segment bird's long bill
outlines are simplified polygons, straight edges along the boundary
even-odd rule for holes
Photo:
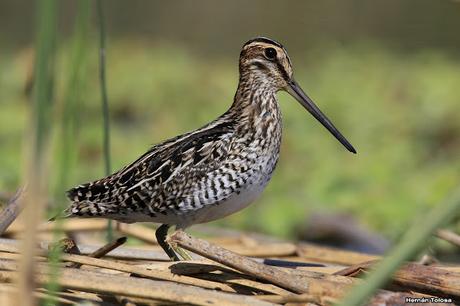
[[[354,148],[347,140],[337,129],[332,123],[321,111],[309,97],[305,93],[295,80],[291,80],[287,88],[288,93],[290,94],[306,109],[339,141],[352,153],[356,153],[356,150]]]

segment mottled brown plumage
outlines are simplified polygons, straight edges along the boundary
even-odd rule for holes
[[[157,238],[173,260],[177,258],[164,241],[168,226],[173,225],[179,228],[185,228],[193,224],[206,222],[221,218],[242,209],[253,201],[263,190],[271,177],[279,156],[282,129],[280,112],[276,94],[280,90],[286,90],[297,99],[353,153],[353,148],[311,101],[294,81],[291,63],[286,51],[282,45],[270,39],[260,37],[249,41],[244,45],[240,55],[239,69],[240,75],[238,88],[232,105],[226,112],[215,120],[199,129],[163,142],[153,147],[133,163],[105,178],[78,186],[68,191],[68,196],[72,203],[65,211],[65,217],[102,217],[127,222],[150,221],[165,224],[157,234]]]

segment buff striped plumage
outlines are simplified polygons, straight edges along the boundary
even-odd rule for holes
[[[232,105],[224,114],[201,128],[165,141],[154,146],[134,162],[111,175],[96,181],[80,185],[66,192],[72,204],[65,211],[66,217],[105,217],[126,222],[149,221],[172,224],[183,228],[195,223],[205,222],[222,217],[246,206],[261,192],[268,182],[278,161],[281,139],[281,116],[275,92],[280,90],[283,74],[292,74],[291,63],[284,48],[278,43],[262,37],[246,42],[240,56],[240,76],[239,85]],[[273,69],[260,56],[260,50],[268,46],[273,47],[285,54]]]

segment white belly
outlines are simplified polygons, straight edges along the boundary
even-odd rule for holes
[[[267,184],[268,180],[248,186],[239,193],[240,194],[235,193],[231,195],[226,199],[217,204],[208,204],[200,208],[193,210],[189,210],[184,212],[170,211],[165,215],[161,214],[157,214],[155,217],[151,217],[146,214],[137,212],[133,212],[126,216],[114,216],[113,218],[121,222],[129,223],[138,222],[152,222],[164,224],[176,225],[177,228],[184,229],[194,224],[204,223],[216,220],[227,216],[237,212],[243,209],[253,202],[262,192]]]
[[[207,205],[195,211],[191,211],[187,213],[189,219],[188,221],[192,224],[203,223],[213,221],[227,216],[239,211],[243,209],[253,202],[261,194],[265,187],[267,183],[263,184],[257,183],[250,186],[243,190],[238,194],[233,194],[227,199],[219,203],[220,204]],[[183,225],[188,226],[188,223]]]

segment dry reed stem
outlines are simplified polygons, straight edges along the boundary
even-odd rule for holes
[[[448,271],[431,266],[427,266],[414,263],[407,263],[396,272],[393,279],[396,284],[419,291],[439,295],[460,298],[460,273]]]
[[[115,249],[107,255],[109,257],[130,260],[139,260],[160,261],[164,261],[169,260],[166,254],[162,251],[149,250],[133,248],[128,248],[124,247]],[[4,251],[16,253],[18,252],[18,240],[10,239],[0,238],[0,251]],[[88,255],[96,251],[99,247],[95,245],[79,244],[79,248],[82,255],[83,254]],[[49,242],[40,242],[39,245],[41,250],[47,250],[49,246]]]
[[[294,255],[296,252],[296,248],[295,244],[287,242],[267,243],[261,243],[249,237],[242,236],[237,238],[233,237],[215,238],[211,238],[207,241],[211,241],[241,255],[255,257],[282,257]],[[151,244],[157,244],[155,236],[155,231],[149,228],[143,226],[132,224],[120,224],[119,231],[124,234],[134,237],[144,242]],[[250,244],[242,243],[248,240],[256,242]]]
[[[223,265],[217,264],[211,264],[206,260],[201,261],[183,261],[179,262],[157,263],[145,265],[136,265],[140,267],[172,272],[173,274],[184,275],[192,275],[198,278],[213,281],[246,287],[275,294],[287,294],[291,292],[274,285],[258,282],[245,275],[238,272]]]
[[[195,275],[201,279],[209,280],[210,281],[221,282],[233,285],[243,286],[258,291],[267,293],[271,294],[282,295],[290,294],[291,292],[287,290],[271,284],[262,283],[254,280],[250,279],[245,275],[233,272],[223,272],[219,273],[206,273]]]
[[[456,267],[428,267],[432,269],[428,272],[423,272],[424,266],[412,264],[418,267],[416,273],[406,273],[406,266],[401,267],[400,273],[395,274],[395,281],[399,283],[404,283],[404,286],[414,288],[424,292],[439,292],[442,294],[458,294],[458,286],[449,286],[449,284],[455,284],[455,279],[459,273],[451,274],[457,271]],[[311,281],[311,278],[327,281],[323,284],[319,284],[310,290],[323,290],[329,287],[334,287],[336,283],[349,284],[353,282],[351,278],[303,270],[289,269],[282,270],[301,278],[304,277],[306,281]],[[174,267],[176,273],[181,274],[180,265],[184,270],[188,263],[157,263],[162,266],[159,270],[164,270],[168,267]],[[197,266],[198,262],[194,262],[194,266],[190,267],[189,273],[207,272],[216,268],[207,266],[203,268]],[[0,245],[1,250],[17,251],[17,248],[8,245],[4,246]],[[358,268],[364,269],[370,264],[360,264]],[[355,267],[346,268],[348,271],[357,269],[356,265]],[[327,282],[333,282],[332,286]],[[443,279],[448,280],[443,282]]]
[[[295,244],[291,243],[260,243],[256,245],[247,246],[237,245],[232,245],[226,246],[227,249],[238,254],[243,256],[258,257],[279,257],[290,256],[295,254],[297,248]]]
[[[87,256],[95,258],[100,258],[104,256],[113,250],[119,247],[124,244],[127,240],[127,238],[125,237],[120,237],[113,241],[109,243],[108,243]]]
[[[308,292],[308,284],[303,282],[299,282],[299,279],[290,277],[289,274],[279,269],[261,264],[251,259],[239,255],[235,253],[212,244],[204,240],[195,238],[179,230],[168,238],[169,243],[176,244],[188,250],[237,270],[255,277],[264,280],[281,287],[296,292]]]
[[[215,257],[226,253],[221,253],[221,248],[216,246],[208,247],[209,243],[201,244],[202,240],[185,237],[186,243],[177,243],[183,247],[195,252],[195,249],[200,249],[199,253],[219,263],[210,264],[207,260],[187,262],[158,262],[147,265],[136,264],[132,265],[106,260],[99,260],[85,256],[64,255],[64,260],[101,268],[127,273],[131,273],[146,277],[166,280],[182,284],[186,284],[208,288],[218,288],[223,291],[244,293],[259,292],[266,292],[283,296],[289,295],[286,290],[270,284],[261,283],[247,278],[248,276],[239,274],[233,270],[244,271],[240,266],[235,266],[246,262],[240,260],[241,256],[231,253],[238,259],[236,260],[232,257],[222,260],[216,260]],[[460,296],[460,278],[459,267],[435,266],[428,267],[414,263],[402,267],[394,276],[394,283],[400,287],[441,296]],[[285,276],[300,283],[308,283],[306,294],[317,298],[316,302],[326,303],[327,299],[332,300],[340,298],[352,283],[360,282],[362,280],[338,275],[334,275],[306,270],[313,267],[303,267],[299,269],[280,268],[267,266],[256,262],[256,264],[283,272]],[[369,267],[370,263],[363,263],[343,270],[339,274],[350,274],[359,269],[366,271]],[[383,300],[383,296],[387,299],[394,299],[398,297],[397,293],[391,294],[387,291],[380,291],[373,301]],[[5,244],[0,242],[0,250],[10,252],[18,252],[17,246],[13,244]],[[337,250],[332,249],[330,254],[326,253],[325,258],[332,258],[337,255]],[[0,258],[4,257],[14,259],[18,256],[2,256],[6,253],[0,253]],[[257,273],[245,272],[251,276],[261,278]],[[319,247],[320,251],[324,252],[327,248]],[[113,250],[123,251],[124,247]],[[219,252],[215,253],[213,248],[217,248]],[[183,275],[194,275],[196,278]],[[178,242],[173,238],[176,234],[170,240]],[[234,263],[229,265],[228,261]],[[255,260],[246,259],[252,262]],[[323,296],[323,300],[318,299]]]
[[[175,274],[184,275],[192,275],[197,274],[208,273],[218,271],[223,271],[227,270],[229,271],[233,271],[222,265],[214,264],[204,260],[191,260],[193,261],[169,262],[157,262],[145,264],[135,264],[136,266],[148,269],[153,269],[166,271],[170,271]]]
[[[85,256],[66,254],[62,254],[62,260],[67,261],[75,262],[80,264],[84,264],[123,272],[132,273],[140,276],[174,282],[182,284],[192,285],[204,288],[213,289],[218,289],[229,292],[236,292],[235,289],[228,285],[204,280],[197,279],[192,277],[174,274],[168,271],[151,269],[148,270],[132,265],[125,264],[117,262],[93,258]]]
[[[257,296],[258,299],[261,300],[277,304],[296,303],[313,303],[321,305],[331,305],[337,302],[338,300],[333,298],[327,297],[320,297],[303,293],[305,294],[300,294],[278,295],[269,295]]]
[[[414,289],[421,292],[446,296],[451,296],[460,297],[460,273],[455,271],[449,271],[440,267],[432,266],[428,266],[416,263],[407,263],[400,267],[393,276],[393,283],[409,289]],[[378,261],[371,261],[349,267],[336,273],[335,275],[355,276],[360,274],[360,272],[371,270]]]
[[[297,247],[297,256],[310,260],[326,263],[331,263],[345,265],[352,265],[374,260],[377,260],[381,258],[380,256],[338,249],[329,247],[319,246],[315,244],[307,243],[300,243]]]
[[[242,305],[266,306],[274,304],[258,300],[253,297],[237,295],[194,287],[168,282],[157,281],[149,279],[135,278],[130,278],[128,282],[126,277],[93,272],[76,269],[62,269],[58,282],[62,287],[67,288],[98,293],[103,293],[134,297],[168,301],[179,303],[187,303],[195,305],[220,305],[225,306]],[[0,271],[0,281],[7,282],[13,282],[17,277],[16,272],[4,271]],[[36,275],[37,283],[44,284],[49,280],[49,276],[39,271]]]
[[[11,253],[15,253],[21,256],[20,249],[18,246],[19,243],[14,244],[10,244],[0,243],[0,251],[5,252]],[[39,255],[47,256],[47,252],[45,250],[36,248],[35,252]]]
[[[64,292],[59,292],[58,295],[60,297],[79,300],[80,301],[87,301],[94,302],[98,305],[112,305],[117,306],[120,304],[125,306],[132,305],[137,305],[137,303],[144,305],[159,305],[164,306],[168,304],[164,301],[160,301],[151,299],[121,296],[117,296],[109,294],[98,294],[73,290],[68,290]],[[46,295],[49,292],[45,289],[39,289],[36,291],[42,292]],[[119,302],[115,304],[107,301],[115,299],[114,298]],[[81,305],[80,303],[76,305]]]
[[[372,260],[374,261],[369,261],[350,266],[334,273],[333,275],[340,276],[348,276],[353,277],[357,276],[362,272],[376,264],[379,261],[375,260]]]
[[[335,275],[314,271],[303,270],[289,269],[284,269],[285,271],[302,279],[315,279],[320,281],[321,280],[332,283],[340,283],[345,285],[349,285],[358,283],[361,280],[350,277],[337,275]]]
[[[42,300],[49,299],[57,304],[62,305],[76,305],[75,301],[73,301],[63,297],[53,296],[41,291],[38,290],[33,292],[34,297]],[[18,288],[10,285],[1,284],[0,289],[1,294],[5,294],[5,293],[10,296],[11,301],[2,301],[1,305],[13,305],[18,301],[13,301],[13,297],[18,294]]]
[[[217,271],[227,272],[231,274],[237,271],[219,263],[215,263],[205,260],[200,261],[169,262],[164,262],[145,265],[140,265],[143,267],[151,267],[162,270],[171,270],[174,274],[187,275],[202,274]],[[316,279],[334,283],[351,284],[357,283],[361,280],[354,278],[323,273],[315,271],[301,270],[286,268],[282,268],[283,271],[308,282],[311,279]],[[278,287],[275,287],[279,290],[285,290]],[[270,289],[265,291],[271,291]]]
[[[440,262],[436,259],[436,258],[430,255],[426,254],[425,254],[418,260],[417,264],[418,263],[422,265],[433,265]]]
[[[99,220],[73,219],[67,219],[62,222],[59,228],[60,231],[67,232],[94,231],[100,231],[105,230],[107,226],[107,222],[103,220]],[[5,232],[4,234],[9,235],[16,235],[24,230],[24,225],[18,222],[14,222]],[[37,230],[37,231],[42,232],[52,232],[56,230],[56,223],[52,222],[41,223]]]
[[[435,235],[439,238],[449,242],[457,246],[458,247],[460,247],[460,235],[457,234],[451,231],[443,229],[441,229],[437,231]]]
[[[35,283],[34,274],[36,249],[35,244],[37,240],[37,233],[36,229],[40,220],[42,219],[43,209],[45,202],[43,192],[43,186],[38,182],[38,178],[31,178],[28,192],[24,198],[24,220],[27,224],[24,231],[24,236],[21,242],[20,272],[19,276],[16,280],[18,284],[19,289],[16,297],[19,304],[23,306],[32,306],[36,305],[36,300],[34,296],[29,293],[35,291]],[[36,177],[36,174],[31,175]]]
[[[340,299],[323,296],[318,296],[307,294],[291,294],[289,295],[269,295],[257,296],[258,299],[278,304],[306,305],[304,303],[312,303],[322,305],[331,305],[336,304]],[[380,290],[366,305],[370,306],[393,305],[406,305],[405,299],[409,296],[412,297],[426,298],[429,300],[430,296],[425,295],[412,292],[410,294],[406,292],[395,292]],[[453,305],[449,303],[425,303],[422,305]]]
[[[305,293],[315,302],[320,304],[324,302],[322,299],[327,298],[334,299],[341,298],[350,285],[342,282],[335,282],[323,279],[313,278],[322,275],[318,273],[306,273],[304,279],[300,278],[296,275],[287,276],[283,273],[279,274],[279,269],[268,267],[264,265],[243,257],[199,239],[194,238],[181,231],[178,231],[169,238],[170,243],[175,243],[182,247],[237,270],[241,271],[250,275],[270,282],[284,288],[298,292]],[[398,272],[395,277],[395,281],[403,282],[406,287],[411,285],[418,289],[431,292],[456,294],[456,286],[449,286],[444,282],[442,286],[438,285],[441,280],[438,277],[440,273],[445,277],[449,275],[440,271],[434,271],[434,268],[421,266],[425,268],[431,268],[430,276],[437,275],[432,279],[436,284],[429,282],[418,284],[413,273],[410,280],[403,280],[399,273],[403,276],[404,272]],[[376,305],[383,301],[398,299],[403,302],[402,297],[408,294],[380,290],[370,302]],[[293,279],[302,286],[291,285]],[[345,278],[339,276],[335,276],[343,281]],[[333,255],[336,255],[337,251],[333,250]],[[460,276],[456,278],[460,283]],[[356,256],[353,259],[355,260],[360,257]],[[302,285],[308,282],[308,286]],[[367,255],[362,255],[362,257],[367,257]],[[427,274],[423,273],[423,275],[428,276]],[[447,282],[451,279],[448,277]]]
[[[96,258],[100,258],[104,256],[108,253],[125,243],[127,239],[126,237],[121,237],[119,238],[106,244],[88,255],[90,257]],[[71,263],[69,267],[74,268],[78,268],[82,265],[79,263]],[[78,248],[78,252],[64,252],[78,255],[82,253],[80,251]]]
[[[90,301],[99,303],[104,301],[102,297],[92,293],[84,292],[80,291],[69,290],[65,291],[57,292],[56,294],[60,297],[72,299],[76,299]],[[38,288],[37,291],[42,293],[45,294],[49,294],[48,290],[44,288]]]
[[[23,194],[23,188],[19,188],[21,189],[18,189],[15,195],[11,198],[3,209],[0,213],[0,237],[16,219],[20,213],[22,209],[22,206],[20,202],[20,199]]]

